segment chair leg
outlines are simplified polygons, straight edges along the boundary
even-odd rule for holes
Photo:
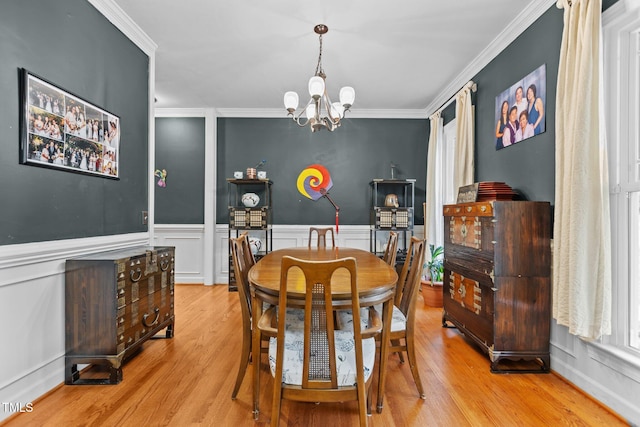
[[[273,395],[272,409],[271,420],[271,427],[278,427],[279,423],[281,407],[282,395],[282,389],[281,384],[276,382]]]
[[[404,347],[406,346],[402,346],[399,339],[395,339],[397,340],[391,340],[392,347]],[[396,352],[400,360],[400,363],[403,364],[405,363],[404,357],[401,350]]]
[[[365,387],[357,387],[358,403],[359,417],[360,423],[360,427],[366,427],[368,422],[367,417],[368,408],[366,395],[365,391]]]
[[[426,399],[426,397],[420,377],[417,365],[417,361],[415,351],[415,344],[413,336],[406,336],[406,345],[407,357],[409,361],[409,365],[417,388],[421,399]]]
[[[238,371],[235,385],[231,396],[233,400],[235,400],[239,391],[241,385],[245,374],[247,370],[248,365],[251,358],[251,334],[249,333],[248,335],[243,333],[243,339],[241,355],[240,360],[240,365]]]

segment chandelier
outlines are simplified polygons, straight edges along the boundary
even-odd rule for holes
[[[333,131],[341,125],[341,120],[352,105],[355,98],[355,90],[351,87],[346,86],[341,88],[339,95],[340,101],[332,103],[326,91],[326,87],[325,82],[326,76],[322,67],[322,36],[328,32],[328,27],[322,23],[314,27],[315,33],[319,35],[319,53],[318,60],[314,76],[309,79],[308,88],[311,98],[303,109],[297,115],[295,112],[298,106],[299,98],[297,92],[289,91],[284,94],[284,103],[288,113],[297,124],[302,127],[309,125],[313,133],[323,128]]]

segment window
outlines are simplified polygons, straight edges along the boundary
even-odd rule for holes
[[[438,147],[436,166],[435,200],[438,214],[434,216],[435,230],[435,234],[432,240],[438,246],[444,246],[444,218],[442,214],[442,206],[446,204],[451,204],[456,202],[457,192],[453,187],[454,152],[456,141],[456,118],[445,125],[442,136],[442,140]]]
[[[457,190],[454,186],[454,160],[456,141],[456,124],[457,120],[455,118],[444,127],[444,141],[443,146],[445,151],[443,163],[444,165],[443,181],[444,179],[443,198],[444,204],[451,204],[456,202],[457,196]]]
[[[605,70],[605,110],[607,114],[607,130],[611,193],[612,261],[613,280],[612,335],[603,341],[640,358],[640,6],[635,4],[635,10],[628,10],[609,19],[604,18],[610,15],[603,15]]]

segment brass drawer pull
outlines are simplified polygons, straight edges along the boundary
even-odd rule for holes
[[[139,281],[142,275],[142,271],[140,268],[136,268],[136,270],[131,270],[130,273],[130,279],[134,282],[135,282]]]
[[[160,263],[160,267],[162,271],[166,271],[169,268],[170,262],[168,259],[162,259]]]
[[[147,320],[149,316],[148,312],[143,315],[142,322],[144,326],[149,328],[156,324],[158,322],[160,310],[157,306],[154,309],[155,316],[154,320],[150,323],[149,324]]]

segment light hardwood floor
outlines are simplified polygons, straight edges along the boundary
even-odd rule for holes
[[[118,385],[60,386],[34,402],[32,412],[15,415],[0,425],[5,426],[153,426],[158,425],[181,426],[197,425],[216,426],[262,426],[269,424],[272,380],[265,365],[262,370],[261,413],[258,421],[254,422],[252,413],[251,374],[248,370],[236,401],[230,398],[236,375],[241,336],[238,332],[241,323],[238,294],[228,292],[226,286],[176,285],[176,326],[174,339],[149,341],[123,368],[123,381]],[[396,354],[390,357],[384,409],[382,414],[374,413],[368,418],[370,426],[607,426],[626,425],[621,419],[554,374],[491,374],[487,357],[456,330],[441,328],[441,309],[424,308],[420,295],[417,337],[419,368],[427,394],[426,401],[419,398],[408,366],[399,364]],[[356,402],[320,405],[283,401],[281,425],[296,426],[354,426],[358,421]]]

